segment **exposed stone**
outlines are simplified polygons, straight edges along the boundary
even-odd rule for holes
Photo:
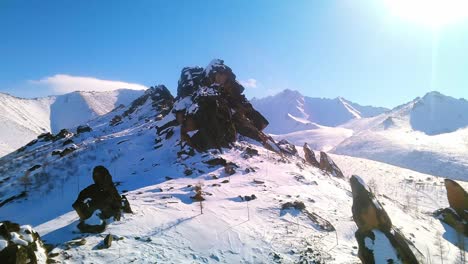
[[[350,180],[353,198],[353,203],[352,208],[353,218],[358,228],[355,234],[359,247],[358,255],[363,264],[375,264],[375,259],[374,254],[379,253],[374,251],[380,247],[375,244],[373,248],[369,248],[365,241],[371,240],[375,243],[377,236],[384,236],[390,243],[393,248],[395,255],[398,259],[391,259],[392,263],[400,262],[405,263],[418,263],[418,261],[408,244],[404,236],[397,230],[393,228],[392,223],[387,213],[364,182],[359,176],[353,175]],[[384,248],[381,250],[389,250]]]
[[[295,146],[286,140],[284,139],[278,142],[278,146],[280,147],[282,153],[289,155],[297,155],[297,150]]]
[[[53,140],[55,141],[65,138],[73,136],[73,133],[72,133],[66,129],[63,129],[59,131],[59,133],[54,136]]]
[[[177,100],[173,110],[176,119],[181,126],[181,139],[199,151],[205,151],[214,148],[230,147],[231,143],[237,140],[238,134],[251,138],[260,142],[264,141],[266,137],[261,131],[268,125],[268,121],[259,113],[255,111],[243,94],[244,88],[236,81],[236,77],[230,68],[224,64],[223,60],[213,60],[208,67],[204,69],[197,67],[183,68],[179,82]]]
[[[81,125],[77,127],[77,134],[80,134],[90,132],[92,131],[91,127],[87,125]]]
[[[113,238],[114,237],[110,234],[109,234],[105,237],[104,242],[104,247],[106,248],[110,248],[112,244]]]
[[[149,101],[157,114],[164,116],[168,114],[173,107],[174,99],[169,90],[163,85],[158,85],[154,87],[151,87],[145,91],[144,95],[140,96],[140,97],[133,101],[129,108],[122,114],[122,117],[126,117],[133,113],[140,107]]]
[[[38,140],[47,141],[45,142],[50,141],[54,140],[54,136],[49,132],[44,133],[40,134],[37,138]]]
[[[320,167],[320,165],[316,158],[314,153],[308,145],[307,143],[304,143],[303,149],[304,153],[305,160],[311,165],[318,168]]]
[[[45,247],[38,233],[33,230],[30,226],[19,226],[18,224],[7,221],[2,221],[0,224],[0,240],[4,240],[6,244],[3,248],[0,248],[0,259],[1,263],[10,264],[20,263],[43,264],[47,263],[48,259]]]
[[[320,154],[320,161],[319,168],[329,173],[333,176],[335,177],[344,178],[344,176],[342,172],[332,159],[324,152],[321,151]]]
[[[461,218],[467,221],[468,221],[468,194],[458,183],[454,181],[449,179],[445,179],[444,183],[446,188],[448,201],[451,208],[453,208]]]
[[[434,212],[434,216],[454,228],[457,232],[468,236],[468,195],[466,191],[456,182],[449,179],[445,179],[444,183],[446,188],[448,201],[450,207],[448,208],[440,209]]]
[[[106,225],[106,221],[111,218],[115,220],[120,220],[122,211],[132,213],[130,206],[126,197],[121,197],[116,189],[112,180],[112,177],[106,168],[102,166],[96,166],[93,171],[93,177],[94,183],[81,191],[76,201],[74,202],[73,207],[81,219],[78,227],[82,232],[97,233],[104,231]],[[103,221],[96,221],[95,217]],[[94,219],[92,223],[87,223],[92,220],[90,218]]]

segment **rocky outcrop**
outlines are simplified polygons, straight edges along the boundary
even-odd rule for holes
[[[29,225],[21,226],[18,224],[7,221],[2,221],[0,224],[0,262],[7,264],[25,263],[38,264],[46,264],[48,259],[46,250],[42,241],[38,233],[36,232]]]
[[[436,217],[447,224],[451,226],[458,232],[468,236],[468,195],[466,191],[456,182],[449,179],[445,179],[444,183],[446,188],[448,201],[450,207],[448,208],[440,209],[435,212],[434,215]]]
[[[81,125],[77,127],[77,129],[76,133],[79,134],[90,132],[92,131],[91,127],[87,125]]]
[[[120,220],[122,212],[128,213],[132,213],[128,200],[123,196],[121,197],[116,189],[112,180],[112,177],[106,168],[102,166],[96,166],[93,171],[93,177],[94,183],[81,191],[78,197],[72,206],[79,216],[80,220],[78,227],[81,232],[90,233],[99,233],[104,231],[109,220]]]
[[[344,178],[344,176],[342,172],[332,159],[324,152],[320,152],[320,159],[319,168],[329,173],[333,176],[335,177]]]
[[[150,103],[155,112],[163,116],[167,115],[173,107],[174,102],[174,98],[168,89],[163,85],[156,85],[158,86],[151,87],[145,91],[145,94],[133,101],[129,108],[122,114],[122,117],[126,117],[135,112],[142,106],[146,103]]]
[[[287,155],[291,155],[293,156],[297,155],[298,152],[295,146],[295,145],[284,139],[282,139],[282,140],[278,142],[278,145],[281,150],[281,152]]]
[[[244,88],[240,83],[236,81],[236,76],[228,66],[226,66],[222,60],[213,60],[207,68],[195,67],[187,67],[182,70],[181,76],[179,81],[177,99],[172,111],[175,115],[177,124],[181,126],[181,139],[197,150],[202,151],[213,148],[229,147],[231,143],[237,140],[238,135],[240,135],[251,138],[260,142],[264,142],[268,140],[266,135],[261,132],[268,125],[268,121],[258,112],[252,106],[243,94]]]
[[[364,264],[382,263],[382,256],[389,263],[399,263],[418,263],[417,259],[408,244],[404,236],[397,230],[393,228],[391,220],[387,213],[361,178],[358,176],[353,175],[350,180],[353,199],[352,211],[354,220],[358,228],[355,234],[359,247],[358,256]],[[383,252],[376,251],[378,249]]]
[[[304,153],[304,157],[306,161],[306,162],[315,167],[319,168],[320,166],[320,165],[316,158],[314,153],[308,145],[307,143],[304,143],[303,149]]]
[[[446,188],[448,201],[451,208],[453,208],[461,218],[467,221],[468,221],[468,194],[458,183],[454,181],[449,179],[445,179],[444,183]]]

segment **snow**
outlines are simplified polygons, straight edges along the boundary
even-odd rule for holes
[[[113,117],[122,113],[125,107],[88,121],[94,131],[73,137],[77,150],[64,157],[52,156],[51,151],[61,147],[62,141],[39,144],[28,148],[22,153],[13,153],[0,160],[0,200],[17,195],[25,188],[18,180],[31,165],[42,164],[41,168],[30,175],[31,185],[27,186],[28,196],[6,204],[0,209],[0,218],[33,225],[45,241],[56,246],[51,253],[59,253],[57,260],[68,263],[106,263],[110,260],[119,263],[139,262],[186,263],[272,263],[276,255],[285,263],[295,263],[310,250],[325,263],[358,263],[357,244],[354,235],[357,226],[352,219],[352,196],[348,180],[353,173],[362,177],[391,218],[396,228],[413,242],[424,258],[437,259],[436,242],[441,238],[448,252],[457,252],[456,236],[451,228],[432,217],[431,212],[448,206],[442,178],[367,159],[329,154],[345,175],[345,179],[332,178],[318,169],[305,164],[302,158],[279,155],[265,149],[258,144],[241,139],[230,149],[215,150],[178,157],[182,144],[179,140],[180,128],[175,127],[173,136],[159,143],[159,148],[155,149],[155,128],[175,119],[171,113],[159,121],[154,121],[158,114],[148,101],[114,128],[108,124]],[[98,164],[108,168],[120,192],[125,191],[135,214],[124,214],[121,221],[110,222],[105,232],[116,237],[110,249],[94,250],[102,242],[104,234],[77,234],[78,215],[70,208],[81,190],[92,183],[91,170]],[[299,153],[303,156],[301,143],[306,142],[315,148],[314,141],[325,140],[322,146],[326,148],[361,135],[392,135],[400,141],[411,142],[414,134],[428,142],[434,138],[419,132],[412,131],[406,140],[402,128],[409,129],[405,115],[395,118],[395,127],[385,130],[378,125],[388,117],[387,113],[381,117],[354,119],[355,129],[347,126],[333,128],[316,125],[319,129],[287,134],[291,138],[296,137]],[[281,210],[283,203],[302,201],[309,210],[332,224],[336,231],[330,232],[323,230],[304,213],[293,209]],[[203,162],[216,157],[221,157],[240,166],[234,175],[228,176],[222,167],[212,167]],[[439,135],[444,151],[451,148],[463,154],[463,147],[453,145],[464,142],[462,129],[458,140],[445,135]],[[202,215],[199,203],[190,200],[194,193],[192,186],[203,182],[204,201]],[[242,155],[246,146],[258,150],[259,155],[246,159]],[[66,249],[67,242],[83,237],[87,244]],[[297,113],[290,113],[296,123],[304,121],[300,106]],[[237,197],[254,194],[258,198],[245,203]],[[456,257],[454,253],[446,256],[446,263],[453,263]],[[184,171],[188,168],[194,169],[192,176],[185,176]],[[403,148],[382,145],[386,151]],[[459,182],[467,189],[467,182]],[[327,131],[332,135],[327,140]]]
[[[19,98],[6,94],[0,93],[0,122],[2,126],[0,129],[0,157],[5,155],[15,150],[24,145],[42,133],[47,132],[57,133],[60,129],[74,127],[98,116],[108,113],[120,104],[127,104],[143,93],[143,91],[127,90],[120,90],[105,92],[75,92],[58,96],[52,96],[43,98],[25,99]]]
[[[335,99],[319,98],[315,98],[304,96],[297,91],[285,90],[277,95],[259,99],[255,98],[251,100],[252,105],[270,121],[270,125],[266,128],[266,132],[277,134],[286,134],[298,131],[316,129],[318,125],[323,126],[334,127],[345,123],[351,120],[366,117],[373,117],[388,110],[384,108],[365,106],[361,106],[346,100],[340,97]]]
[[[372,230],[375,236],[375,240],[373,240],[368,237],[365,240],[365,244],[367,248],[373,250],[375,263],[388,263],[389,260],[393,260],[393,263],[397,264],[402,262],[397,258],[397,253],[394,249],[387,237],[383,233],[378,230]]]
[[[4,239],[1,235],[0,237],[0,251],[1,251],[8,246],[8,242],[5,240]]]
[[[11,237],[11,241],[16,244],[18,245],[27,246],[28,246],[28,242],[24,240],[23,239],[19,234],[15,232],[12,232],[10,233]]]

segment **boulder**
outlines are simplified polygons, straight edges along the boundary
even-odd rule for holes
[[[76,200],[72,205],[80,218],[80,223],[77,225],[81,232],[90,233],[99,233],[105,230],[106,225],[109,220],[120,220],[122,212],[130,213],[132,212],[130,206],[126,197],[121,197],[116,189],[112,180],[112,177],[106,168],[102,166],[96,166],[93,171],[93,178],[94,184],[91,185],[82,190]]]
[[[55,135],[53,140],[55,141],[65,138],[73,136],[73,133],[67,130],[67,129],[63,129],[61,130]]]
[[[297,155],[298,152],[294,144],[292,144],[286,140],[284,139],[283,139],[277,143],[279,147],[280,148],[282,153],[289,155]]]
[[[444,222],[456,230],[457,232],[468,236],[468,195],[466,191],[456,182],[449,179],[445,179],[444,183],[446,188],[448,201],[450,207],[437,210],[434,214],[435,217]]]
[[[412,251],[406,239],[398,230],[394,229],[390,218],[382,206],[375,197],[369,188],[359,176],[353,175],[350,180],[353,199],[352,211],[354,221],[359,229],[354,233],[359,246],[358,255],[363,264],[368,264],[381,263],[382,260],[376,257],[386,253],[386,259],[387,263],[419,263],[416,257]],[[382,252],[375,251],[380,249]]]
[[[163,85],[157,85],[146,90],[144,94],[132,102],[130,106],[122,115],[122,117],[126,117],[137,111],[138,109],[146,103],[149,102],[157,114],[163,116],[167,115],[173,107],[174,99],[172,95],[168,89]],[[121,121],[120,119],[116,124]],[[155,115],[155,120],[157,117]]]
[[[10,264],[23,263],[40,264],[44,264],[48,262],[47,252],[41,239],[38,233],[34,231],[31,227],[27,225],[21,226],[18,224],[7,221],[2,221],[0,224],[0,259],[1,263]]]
[[[378,229],[388,233],[392,227],[392,223],[389,217],[386,212],[365,183],[359,176],[353,175],[350,180],[351,187],[352,191],[353,200],[352,211],[354,220],[361,231],[366,232],[374,229]]]
[[[77,134],[85,133],[90,132],[92,131],[91,127],[87,125],[81,125],[77,127]]]
[[[308,145],[307,143],[304,143],[303,149],[304,153],[304,155],[306,162],[315,167],[319,168],[320,166],[320,165],[316,158],[314,153]]]
[[[449,179],[445,179],[444,183],[446,188],[448,201],[451,208],[453,208],[461,218],[467,221],[468,221],[468,194],[458,183],[454,181]]]
[[[332,159],[324,152],[321,151],[320,154],[320,159],[319,168],[329,173],[335,177],[344,178],[344,176],[342,172]]]

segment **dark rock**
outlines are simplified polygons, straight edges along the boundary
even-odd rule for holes
[[[112,244],[113,238],[114,237],[110,234],[109,234],[105,237],[104,242],[104,247],[106,248],[110,248]]]
[[[335,177],[344,178],[344,176],[340,169],[339,168],[329,156],[324,152],[320,152],[320,161],[319,168],[329,173],[333,176]]]
[[[224,168],[225,173],[228,175],[234,175],[236,172],[236,167],[238,167],[234,164],[230,163],[228,164],[226,164],[226,166]]]
[[[94,183],[81,191],[76,201],[74,202],[73,207],[81,219],[78,227],[82,232],[93,233],[99,233],[104,231],[106,226],[106,221],[111,218],[115,220],[120,220],[122,212],[132,212],[130,205],[125,196],[121,197],[116,189],[112,180],[112,177],[106,168],[102,166],[96,166],[93,171],[93,179]],[[86,220],[90,219],[93,215],[102,220],[101,223],[87,223]]]
[[[278,142],[278,146],[280,147],[282,153],[289,155],[297,155],[297,150],[295,146],[286,140],[284,139]]]
[[[44,133],[40,134],[37,138],[38,140],[47,141],[45,142],[50,141],[54,140],[54,136],[49,132]]]
[[[56,135],[55,135],[53,140],[55,141],[65,138],[72,136],[73,136],[73,133],[69,132],[67,129],[63,129]]]
[[[60,156],[63,157],[73,152],[77,149],[77,147],[73,145],[74,146],[70,146],[66,148],[60,152]]]
[[[353,218],[358,228],[355,234],[359,247],[358,255],[363,264],[375,263],[375,259],[374,254],[379,245],[375,245],[374,248],[368,248],[366,244],[366,240],[376,241],[377,236],[384,236],[391,244],[398,259],[392,259],[388,261],[407,263],[419,263],[416,257],[410,248],[406,239],[399,231],[393,228],[392,223],[387,213],[361,178],[353,174],[350,180],[353,198],[353,203],[352,208]],[[385,248],[381,250],[389,250]]]
[[[74,143],[72,139],[67,139],[67,140],[63,142],[62,146],[67,146],[65,145],[73,144]]]
[[[227,162],[225,159],[218,157],[216,158],[214,158],[207,161],[205,161],[203,162],[211,166],[226,166]]]
[[[91,127],[87,125],[81,125],[77,127],[77,134],[80,134],[90,132],[92,131]]]
[[[19,226],[18,224],[7,221],[2,221],[0,224],[0,236],[7,242],[7,246],[0,251],[0,259],[1,263],[10,264],[8,263],[16,264],[29,263],[36,264],[41,263],[45,264],[48,260],[45,247],[38,233],[33,230],[30,226]]]
[[[226,184],[224,183],[229,183],[229,180],[225,179],[227,180],[224,180],[220,183]]]
[[[188,68],[184,68],[179,81],[177,101],[173,110],[177,120],[181,127],[181,138],[192,147],[200,151],[204,151],[214,148],[230,147],[230,144],[237,139],[238,134],[263,142],[266,137],[261,131],[268,125],[268,121],[259,113],[255,111],[243,94],[244,88],[236,81],[236,77],[230,68],[224,64],[223,60],[213,60],[207,68],[203,69],[199,67]]]
[[[53,150],[51,154],[52,155],[60,155],[62,151],[60,150]]]
[[[158,115],[166,116],[170,111],[173,107],[174,99],[172,95],[168,89],[163,85],[158,85],[154,87],[151,87],[145,91],[144,95],[140,96],[140,97],[133,101],[129,108],[122,115],[122,117],[126,117],[130,115],[135,112],[149,100],[150,100],[152,107]]]
[[[281,211],[282,210],[293,208],[300,211],[304,210],[306,208],[304,203],[300,201],[296,201],[292,202],[288,202],[284,203],[281,207]]]
[[[122,121],[122,117],[121,115],[117,115],[113,117],[109,124],[112,126],[115,126],[121,123]]]
[[[28,169],[28,172],[31,172],[38,169],[42,167],[41,165],[37,164]]]
[[[38,141],[39,140],[35,139],[31,141],[27,144],[25,145],[27,146],[31,146],[37,143]]]
[[[303,149],[305,158],[306,161],[311,165],[318,168],[320,167],[320,165],[316,158],[314,153],[310,148],[307,143],[304,143]]]

